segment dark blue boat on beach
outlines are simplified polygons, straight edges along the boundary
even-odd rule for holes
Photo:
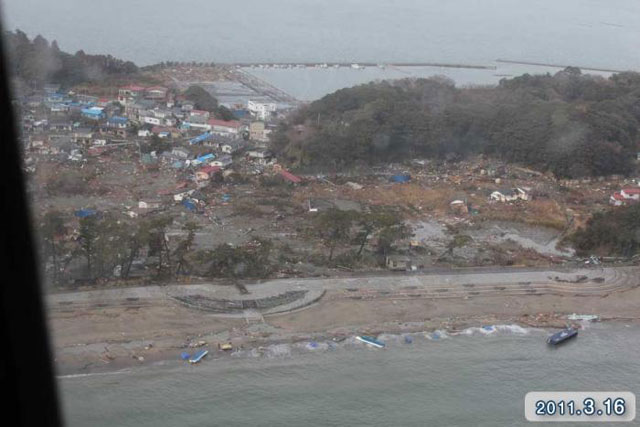
[[[560,331],[552,335],[547,339],[547,343],[551,345],[557,345],[562,343],[572,338],[577,336],[578,330],[574,328],[568,328]]]

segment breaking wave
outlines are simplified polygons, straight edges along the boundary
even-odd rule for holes
[[[449,337],[448,333],[444,330],[437,330],[430,333],[425,333],[425,337],[430,340],[435,341],[449,338]]]
[[[125,370],[123,370],[108,372],[82,373],[78,374],[73,374],[61,375],[55,377],[58,379],[68,379],[98,376],[119,375],[131,373],[132,372],[129,368]]]
[[[452,332],[441,329],[430,332],[422,332],[395,334],[380,334],[376,338],[386,344],[389,349],[426,341],[437,341],[466,336],[515,335],[527,335],[537,329],[524,327],[514,324],[499,324],[467,328],[461,331]],[[339,349],[366,348],[374,351],[379,350],[366,345],[356,339],[354,334],[340,341],[326,340],[313,340],[294,343],[282,343],[244,350],[237,351],[231,354],[239,357],[256,358],[263,357],[270,358],[277,358],[290,357],[296,354],[331,351]]]

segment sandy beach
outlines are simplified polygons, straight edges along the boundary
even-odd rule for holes
[[[145,292],[149,298],[126,297],[119,300],[107,298],[108,292],[102,291],[100,302],[85,292],[78,292],[49,296],[49,317],[58,375],[115,370],[165,360],[177,360],[182,352],[200,346],[217,355],[223,353],[216,345],[231,342],[234,348],[260,347],[273,343],[311,340],[338,339],[356,334],[401,333],[441,329],[453,331],[472,326],[499,324],[518,324],[524,326],[557,328],[572,322],[565,317],[570,313],[595,314],[603,321],[635,322],[640,320],[640,308],[635,301],[640,297],[640,269],[635,266],[615,269],[538,271],[512,269],[507,272],[465,273],[455,271],[448,274],[309,280],[282,280],[247,286],[251,294],[289,287],[316,289],[323,286],[322,298],[292,311],[269,314],[248,310],[232,314],[215,313],[187,306],[172,297],[154,298],[150,289],[117,290],[119,296]],[[198,293],[211,288],[220,293],[220,285],[198,285]],[[181,292],[185,285],[175,285]],[[66,298],[64,303],[55,299]]]

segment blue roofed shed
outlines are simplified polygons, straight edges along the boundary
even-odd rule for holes
[[[85,117],[97,120],[102,118],[106,115],[105,114],[102,108],[98,107],[92,107],[88,108],[85,108],[81,109],[81,114]]]
[[[80,209],[75,211],[75,216],[79,218],[84,218],[98,214],[97,213],[97,211],[93,209]]]
[[[397,183],[403,183],[407,182],[411,180],[411,176],[408,174],[397,174],[399,175],[394,175],[391,177],[391,181]]]

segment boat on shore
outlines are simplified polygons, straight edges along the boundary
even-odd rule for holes
[[[363,335],[361,336],[356,336],[357,340],[374,347],[379,348],[384,348],[385,344],[375,338],[368,336]]]
[[[578,334],[578,330],[574,328],[568,328],[560,331],[554,334],[547,338],[547,343],[551,345],[557,345],[577,336]]]
[[[200,350],[194,354],[188,361],[193,364],[198,363],[208,354],[208,350]]]

